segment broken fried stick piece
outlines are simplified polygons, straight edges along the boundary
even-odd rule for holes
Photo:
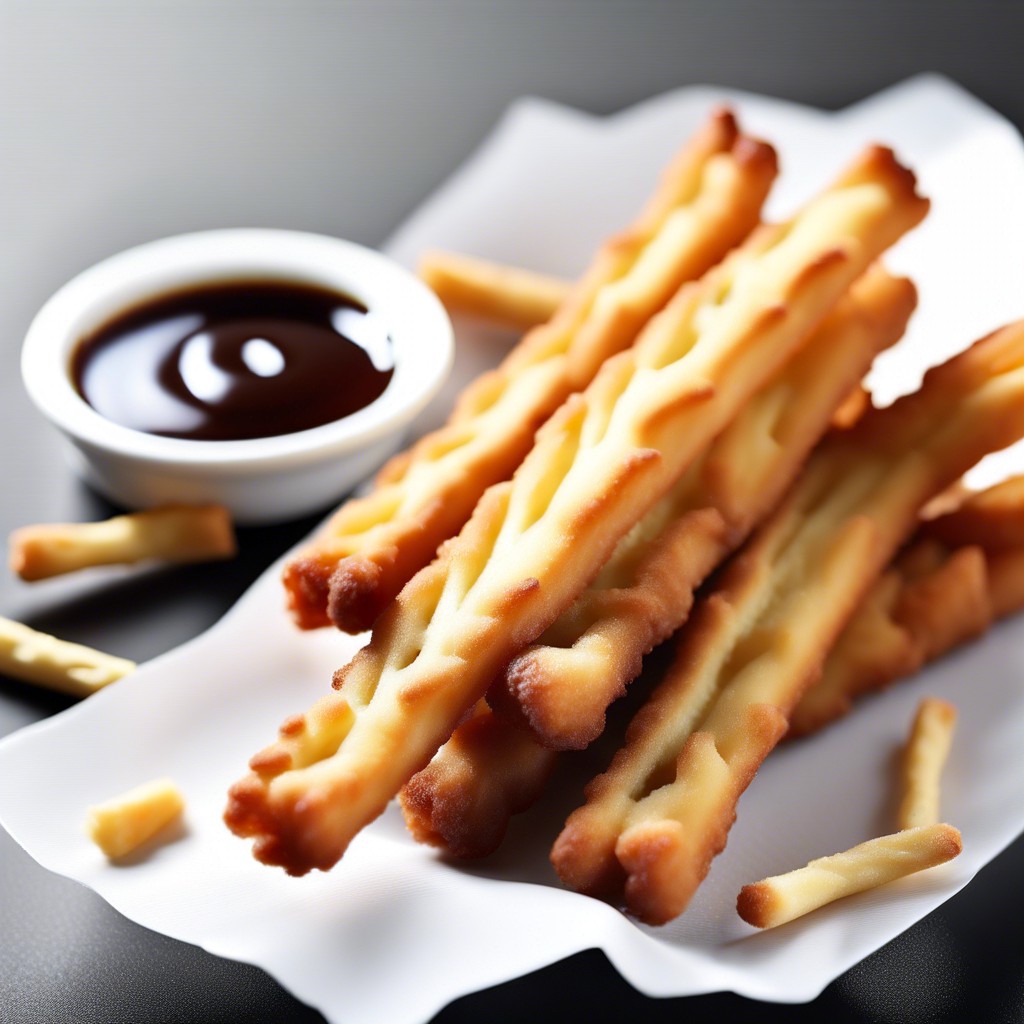
[[[411,581],[377,624],[371,640],[334,679],[339,693],[323,698],[306,715],[287,721],[277,742],[252,758],[252,773],[232,787],[225,820],[238,835],[255,838],[254,856],[296,874],[333,865],[359,830],[379,815],[410,777],[425,766],[483,694],[502,664],[555,620],[595,576],[621,537],[658,501],[747,401],[794,355],[852,284],[885,249],[924,216],[928,204],[914,192],[914,179],[886,149],[872,148],[834,185],[786,225],[761,229],[712,274],[682,290],[649,325],[634,348],[609,360],[586,391],[571,398],[537,435],[537,444],[510,482],[489,489],[460,535]]]
[[[117,860],[133,852],[144,843],[151,839],[180,817],[184,810],[185,802],[178,787],[168,778],[160,778],[138,786],[129,791],[98,805],[89,808],[86,825],[86,829],[90,837],[110,859]]]
[[[433,559],[440,544],[460,531],[487,486],[508,479],[533,445],[535,431],[571,393],[587,385],[607,357],[632,345],[642,327],[686,281],[695,280],[717,263],[757,225],[762,205],[776,174],[776,157],[771,147],[741,135],[731,114],[716,113],[669,167],[650,203],[630,230],[606,243],[552,320],[530,332],[496,370],[480,377],[463,392],[446,426],[424,438],[382,468],[371,493],[343,504],[314,541],[285,566],[284,581],[290,610],[299,627],[312,628],[333,624],[352,634],[368,629],[388,602],[415,573]]]
[[[219,505],[169,506],[117,516],[101,522],[70,524],[40,524],[21,528],[11,533],[9,549],[11,569],[25,581],[34,581],[99,565],[128,564],[149,560],[177,563],[195,562],[233,557],[237,549],[231,520],[227,509]]]
[[[435,292],[450,313],[464,313],[497,325],[522,330],[528,330],[548,321],[567,297],[571,285],[562,279],[457,253],[433,250],[423,254],[417,269],[418,276]]]
[[[132,661],[106,654],[85,646],[61,640],[9,619],[0,617],[0,673],[78,697],[85,697],[134,670],[136,666]]]
[[[1011,544],[1017,535],[1024,537],[1024,491],[1015,478],[967,498],[962,506],[939,518],[922,523],[913,541],[869,592],[830,653],[820,680],[805,694],[791,715],[788,738],[810,734],[849,712],[855,699],[910,675],[952,649],[981,635],[998,619],[1024,608],[1024,543]],[[951,548],[935,537],[945,534],[963,543]],[[987,510],[995,510],[995,523]]]
[[[958,830],[947,824],[932,824],[869,840],[842,853],[813,860],[805,867],[743,887],[737,901],[737,910],[743,921],[762,929],[782,925],[841,898],[865,891],[946,862],[958,856],[962,849],[962,840]]]
[[[513,658],[489,694],[493,708],[525,725],[546,747],[580,750],[603,732],[606,710],[640,671],[642,658],[682,624],[689,612],[694,591],[723,559],[781,499],[842,401],[870,367],[875,355],[901,338],[916,302],[915,288],[907,279],[893,278],[878,265],[858,280],[811,340],[747,406],[654,508],[622,539],[596,579],[538,641]]]
[[[646,923],[664,923],[682,912],[725,843],[739,797],[786,730],[790,711],[819,673],[831,645],[879,573],[915,525],[920,509],[988,452],[1007,446],[1024,434],[1024,324],[1007,326],[926,376],[921,390],[884,410],[871,410],[852,430],[835,435],[818,448],[790,495],[726,571],[719,590],[700,605],[682,634],[675,664],[629,727],[625,743],[608,769],[586,788],[587,802],[570,816],[551,854],[558,873],[570,887],[621,904]]]
[[[939,809],[940,777],[951,746],[957,715],[955,705],[937,698],[928,698],[920,702],[904,752],[902,768],[902,796],[898,812],[898,824],[901,829],[912,829],[920,826],[933,825],[940,821]]]
[[[915,290],[908,280],[891,277],[878,265],[857,282],[807,344],[746,407],[643,521],[623,538],[595,581],[537,643],[512,660],[512,672],[531,683],[531,713],[518,717],[539,731],[549,746],[582,746],[602,731],[606,706],[638,672],[642,656],[686,620],[697,586],[775,504],[826,427],[834,407],[867,370],[875,354],[899,339],[915,304]],[[502,840],[510,815],[525,809],[539,794],[554,764],[554,755],[515,722],[509,722],[481,706],[401,792],[403,810],[412,835],[458,857],[478,857],[492,852]]]

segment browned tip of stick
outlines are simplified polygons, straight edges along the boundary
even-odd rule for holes
[[[327,616],[340,630],[353,635],[369,630],[394,594],[388,593],[383,584],[383,573],[380,565],[373,561],[355,556],[350,556],[340,561],[329,579],[327,606]]]
[[[501,843],[511,817],[531,805],[540,795],[555,764],[555,753],[538,748],[523,733],[502,723],[481,703],[470,718],[463,722],[435,758],[406,784],[400,796],[407,826],[416,839],[444,849],[448,854],[461,858],[477,858],[492,853]]]
[[[264,800],[266,786],[256,773],[252,773],[235,783],[229,790],[227,807],[224,812],[223,819],[228,828],[237,836],[247,838],[259,835],[264,829],[265,821]]]
[[[442,850],[450,856],[461,859],[474,859],[487,856],[498,848],[504,835],[508,821],[507,817],[483,818],[472,805],[472,789],[456,780],[446,779],[441,769],[430,765],[412,778],[401,791],[399,798],[406,826],[415,840]]]
[[[724,104],[712,108],[708,116],[706,131],[715,133],[723,142],[723,148],[729,146],[739,137],[740,131],[735,114],[731,108]]]
[[[543,657],[535,650],[527,648],[510,661],[503,672],[488,691],[488,700],[495,712],[503,719],[525,730],[540,744],[552,750],[582,750],[602,733],[605,723],[605,708],[558,685],[558,676],[553,678],[545,669]]]
[[[605,849],[606,844],[596,838],[578,813],[569,819],[553,845],[550,855],[551,863],[564,884],[575,891],[611,903],[621,903],[626,878],[626,874],[611,848]]]
[[[750,169],[757,169],[773,177],[778,173],[778,156],[774,147],[767,142],[747,136],[740,136],[732,148],[732,154],[739,164]]]
[[[314,557],[303,557],[290,562],[285,566],[282,576],[286,594],[288,611],[299,628],[307,630],[321,628],[331,624],[326,612],[328,598],[331,569]]]
[[[707,872],[711,857],[696,861],[686,856],[687,844],[681,823],[666,819],[642,823],[629,829],[620,836],[616,846],[616,855],[626,871],[625,903],[628,914],[649,925],[662,925],[676,917],[683,911]]]
[[[900,162],[891,148],[876,144],[868,146],[843,174],[839,183],[846,186],[882,183],[895,195],[902,197],[915,211],[919,220],[924,217],[930,206],[930,201],[917,192],[917,180],[914,172]]]
[[[944,823],[941,827],[941,831],[936,840],[936,846],[944,860],[950,860],[958,856],[963,851],[963,845],[961,832],[953,826]]]
[[[744,921],[757,928],[768,928],[778,915],[780,900],[777,892],[769,885],[762,882],[745,885],[741,890],[737,899],[737,912]]]
[[[305,792],[300,798],[272,806],[267,783],[254,773],[236,782],[230,789],[223,819],[228,828],[240,838],[253,839],[253,857],[267,866],[282,867],[288,875],[301,876],[314,869],[328,871],[340,858],[344,849],[323,836],[323,830],[317,827],[329,810],[330,800],[326,793],[314,790]]]

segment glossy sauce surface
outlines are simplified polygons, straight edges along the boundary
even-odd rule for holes
[[[82,397],[103,416],[126,427],[156,435],[198,440],[237,440],[288,434],[336,421],[368,406],[384,392],[394,372],[393,346],[386,326],[376,314],[346,296],[313,286],[283,282],[241,281],[180,290],[131,308],[81,340],[72,355],[71,378]]]

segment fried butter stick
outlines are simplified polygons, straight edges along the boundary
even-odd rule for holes
[[[920,526],[913,541],[870,591],[830,652],[821,679],[808,690],[792,713],[787,738],[805,735],[821,728],[849,712],[855,699],[910,675],[953,648],[980,636],[998,619],[1024,608],[1024,489],[1017,477],[968,498],[960,508]],[[937,538],[944,535],[955,539],[956,546],[947,545]]]
[[[630,346],[647,320],[664,305],[683,282],[699,278],[757,225],[762,205],[776,174],[776,157],[771,147],[741,135],[731,113],[716,113],[668,168],[655,195],[632,227],[600,249],[593,264],[550,321],[530,332],[496,370],[481,376],[463,392],[447,424],[389,462],[380,472],[371,493],[343,504],[316,539],[287,564],[283,575],[289,606],[298,625],[310,629],[333,623],[351,634],[366,630],[403,585],[435,556],[440,543],[459,532],[487,486],[509,478],[530,449],[537,429],[571,393],[586,386],[607,357]]]
[[[99,522],[63,524],[40,524],[20,528],[11,534],[9,545],[11,570],[27,581],[34,581],[101,565],[130,564],[151,560],[175,563],[186,563],[234,557],[238,550],[229,511],[224,506],[212,504],[199,506],[172,505],[121,515]]]
[[[104,653],[82,645],[62,640],[10,619],[0,617],[0,673],[78,697],[88,696],[134,670],[137,666],[132,661]]]
[[[548,321],[568,295],[570,284],[562,279],[461,254],[437,250],[424,253],[417,268],[418,274],[452,313],[466,313],[498,325],[528,330]]]
[[[820,671],[828,650],[870,586],[915,525],[920,509],[988,452],[1004,447],[1024,435],[1024,325],[1024,321],[1002,329],[926,376],[921,391],[884,410],[868,412],[854,429],[832,437],[816,451],[792,492],[726,572],[719,590],[700,605],[683,634],[674,666],[629,727],[626,741],[607,771],[589,784],[586,804],[571,815],[551,854],[558,873],[570,887],[617,902],[646,923],[664,923],[682,912],[725,843],[739,797],[786,730],[790,711]]]
[[[856,698],[913,673],[948,650],[975,637],[997,619],[1024,608],[1024,491],[1014,479],[971,497],[960,510],[919,528],[914,540],[869,592],[828,656],[821,680],[810,688],[793,711],[786,739],[812,732],[848,712]],[[558,753],[537,744],[521,729],[498,718],[482,701],[470,719],[459,727],[426,768],[411,779],[400,795],[407,825],[418,840],[442,848],[450,857],[475,858],[490,854],[501,845],[510,817],[527,809],[539,798],[555,765]],[[955,530],[964,547],[949,549],[927,535]],[[986,552],[979,544],[986,539],[1006,544],[1020,535],[1020,544]],[[989,509],[1002,529],[992,530]]]
[[[957,511],[920,527],[913,540],[872,588],[828,655],[821,680],[810,688],[793,711],[786,740],[818,730],[849,711],[855,698],[908,676],[947,651],[978,636],[996,620],[1024,608],[1024,491],[1016,478],[973,496]],[[534,742],[525,731],[497,717],[482,701],[470,719],[459,727],[426,768],[411,779],[400,795],[407,825],[418,840],[443,848],[448,855],[466,858],[487,856],[501,845],[510,817],[527,809],[539,798],[555,765],[558,753]],[[931,537],[949,530],[965,544],[951,549]],[[980,544],[993,541],[1006,546],[986,551]],[[992,529],[991,510],[1000,528]]]
[[[571,734],[581,747],[603,729],[605,708],[637,673],[643,654],[677,628],[689,613],[695,589],[781,497],[828,423],[833,410],[867,370],[875,354],[899,339],[915,304],[914,286],[875,267],[856,283],[810,341],[746,407],[656,507],[621,541],[595,582],[541,639],[562,638],[562,647],[532,647],[512,661],[513,667],[532,656],[539,665],[534,674],[539,692],[528,723],[545,725],[545,740]],[[556,758],[514,722],[505,721],[482,706],[401,793],[407,825],[416,837],[463,858],[492,853],[502,839],[510,816],[523,810],[539,796]]]
[[[955,705],[937,698],[927,698],[920,702],[904,752],[901,775],[902,796],[898,813],[898,825],[902,830],[939,823],[940,789],[940,776],[951,746],[957,715]]]
[[[525,725],[544,745],[557,749],[582,749],[603,732],[606,709],[639,673],[643,656],[674,632],[688,616],[695,588],[780,500],[842,401],[866,373],[875,355],[900,338],[916,302],[915,288],[905,279],[893,279],[879,266],[857,282],[815,337],[737,417],[682,479],[619,544],[595,581],[538,641],[513,658],[488,696],[493,708]]]
[[[464,529],[406,588],[377,624],[370,642],[334,680],[340,692],[324,698],[309,713],[286,722],[280,740],[252,759],[252,773],[233,787],[225,819],[238,834],[254,837],[256,858],[296,873],[333,866],[357,831],[378,816],[406,782],[432,758],[511,656],[542,633],[575,599],[607,560],[619,539],[657,502],[744,405],[795,353],[859,275],[897,238],[923,217],[928,203],[915,194],[913,178],[886,149],[871,148],[839,181],[786,225],[762,229],[715,271],[693,286],[685,287],[649,325],[635,347],[608,360],[586,392],[572,396],[538,434],[537,444],[511,481],[489,489]]]
[[[910,874],[942,864],[958,856],[962,850],[962,839],[958,830],[947,824],[931,824],[872,839],[843,852],[811,861],[805,867],[743,887],[737,901],[737,911],[742,919],[757,928],[769,928],[784,924],[841,898],[889,883]]]

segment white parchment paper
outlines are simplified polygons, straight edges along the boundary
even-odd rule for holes
[[[311,704],[360,642],[334,633],[299,634],[287,620],[274,566],[212,630],[61,715],[23,730],[0,744],[0,821],[43,866],[90,886],[129,919],[228,957],[258,964],[330,1020],[416,1024],[451,1000],[591,947],[601,947],[629,981],[651,995],[685,995],[725,989],[767,1000],[801,1002],[958,891],[1024,827],[1024,623],[1011,623],[878,698],[827,733],[774,752],[744,797],[728,846],[686,914],[662,930],[640,927],[609,907],[559,888],[546,852],[595,757],[571,767],[553,796],[516,822],[504,850],[471,867],[446,863],[408,838],[396,809],[363,832],[333,872],[294,879],[259,865],[220,822],[226,790],[284,717]],[[717,102],[736,106],[744,126],[778,145],[784,171],[768,211],[783,217],[822,186],[867,141],[889,142],[916,170],[935,206],[926,224],[894,250],[890,265],[912,274],[921,289],[921,308],[904,343],[881,359],[870,381],[883,402],[916,386],[922,371],[1001,323],[1024,314],[1024,276],[1018,242],[1024,228],[1024,150],[1013,128],[960,89],[939,77],[913,79],[837,115],[714,88],[685,88],[603,120],[534,99],[516,103],[470,161],[396,233],[388,249],[409,265],[425,247],[442,246],[569,276],[578,273],[601,238],[631,220],[665,161]],[[892,830],[893,760],[920,696],[951,698],[962,710],[957,737],[944,779],[943,815],[964,832],[964,855],[940,869],[846,901],[773,932],[756,935],[733,910],[741,885]],[[146,849],[130,864],[110,867],[81,831],[85,806],[165,773],[177,779],[188,799],[187,821],[172,842]],[[463,323],[457,372],[448,394],[500,355],[503,339]],[[1024,467],[1019,450],[983,467],[980,483]]]

